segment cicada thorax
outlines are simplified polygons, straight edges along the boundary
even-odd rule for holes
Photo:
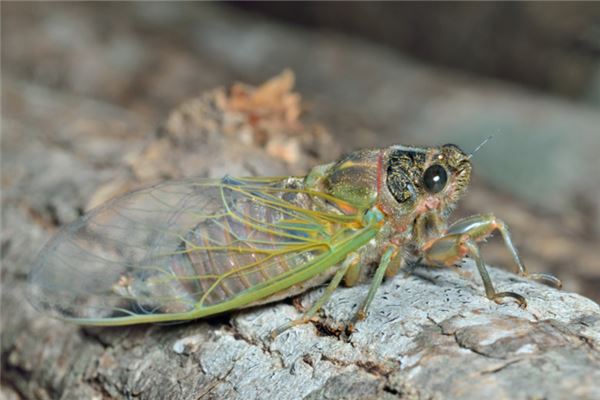
[[[338,199],[343,200],[358,209],[367,210],[373,206],[377,200],[378,190],[378,172],[380,168],[380,150],[361,150],[349,154],[337,162],[314,168],[306,179],[314,180],[314,185],[320,190]]]
[[[164,266],[145,276],[137,274],[138,283],[132,282],[128,287],[134,299],[148,299],[148,304],[137,304],[140,308],[157,312],[184,312],[196,307],[208,307],[233,299],[241,293],[274,282],[306,265],[315,258],[329,250],[327,246],[328,239],[341,229],[333,223],[320,220],[316,214],[314,220],[308,220],[306,210],[313,210],[317,213],[325,208],[331,213],[336,206],[308,193],[302,178],[285,178],[275,182],[262,183],[224,178],[219,185],[209,186],[204,189],[203,198],[210,200],[203,205],[203,215],[197,215],[198,223],[182,236],[176,250],[169,255],[157,254],[155,264]],[[325,281],[336,271],[330,271],[317,278],[321,283]],[[304,289],[292,290],[288,288],[282,297],[288,297]],[[180,218],[194,217],[188,212],[182,212]],[[262,300],[244,305],[249,306],[266,301]],[[294,207],[301,209],[302,213],[296,213]],[[173,299],[165,303],[164,298]]]

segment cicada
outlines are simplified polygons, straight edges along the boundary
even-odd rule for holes
[[[190,320],[272,302],[295,295],[328,282],[323,294],[302,317],[283,327],[280,331],[312,318],[341,283],[350,286],[371,279],[370,290],[357,312],[357,318],[363,318],[383,279],[416,262],[434,266],[453,266],[469,255],[475,260],[488,299],[496,301],[511,298],[524,307],[527,301],[517,293],[495,291],[477,244],[498,229],[514,260],[518,274],[560,287],[560,281],[546,274],[528,274],[516,250],[506,225],[492,214],[476,215],[448,224],[449,215],[468,185],[472,171],[471,156],[455,145],[449,144],[438,147],[410,147],[398,145],[385,148],[355,151],[335,162],[314,167],[306,176],[259,178],[192,179],[168,182],[127,194],[98,207],[61,230],[42,250],[29,277],[30,300],[36,308],[63,319],[86,325],[124,325],[157,322]]]

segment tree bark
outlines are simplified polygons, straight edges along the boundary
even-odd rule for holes
[[[332,161],[340,150],[323,127],[304,124],[299,120],[300,96],[292,92],[293,74],[286,72],[258,88],[237,84],[229,91],[218,89],[180,105],[150,139],[141,134],[149,128],[134,116],[110,107],[94,107],[90,116],[73,110],[78,98],[47,98],[34,87],[9,86],[7,90],[25,102],[33,99],[74,113],[84,121],[120,121],[121,130],[92,124],[87,138],[50,136],[47,143],[27,141],[27,135],[8,135],[6,150],[17,149],[22,164],[14,161],[14,182],[8,183],[4,199],[2,322],[2,379],[5,397],[51,399],[113,398],[170,399],[272,399],[446,398],[451,399],[600,398],[600,306],[587,298],[529,282],[501,269],[489,268],[496,288],[521,293],[528,301],[527,309],[519,309],[515,303],[496,304],[486,299],[474,265],[467,261],[461,274],[448,269],[418,267],[411,276],[398,276],[382,284],[367,316],[352,333],[343,328],[368,290],[368,285],[338,289],[315,321],[289,330],[271,340],[270,331],[301,314],[298,309],[309,305],[322,293],[322,288],[311,291],[294,302],[282,302],[183,324],[104,328],[83,328],[39,315],[26,301],[26,272],[40,246],[61,225],[73,219],[80,211],[115,195],[158,180],[194,176],[301,174],[317,162]],[[29,124],[44,126],[43,116]]]

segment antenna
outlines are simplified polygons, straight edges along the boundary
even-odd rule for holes
[[[481,144],[480,144],[469,154],[468,159],[471,159],[475,153],[481,149],[487,142],[493,138],[493,135],[491,135],[487,137],[487,138],[483,140]]]

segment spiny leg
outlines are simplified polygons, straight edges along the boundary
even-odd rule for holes
[[[274,338],[288,329],[295,326],[307,323],[329,299],[335,290],[339,285],[344,276],[351,267],[355,267],[359,263],[360,259],[357,254],[353,253],[348,256],[344,261],[342,265],[336,273],[325,290],[322,296],[313,304],[309,310],[304,313],[302,317],[291,321],[277,328],[271,332],[271,337]]]
[[[398,249],[394,246],[389,246],[380,259],[380,263],[373,276],[371,285],[366,298],[357,312],[353,320],[353,323],[366,317],[366,313],[377,291],[380,286],[390,264],[397,254]]]
[[[524,297],[514,292],[496,292],[478,247],[476,243],[471,239],[466,239],[464,243],[470,254],[474,259],[483,282],[487,297],[497,302],[503,298],[508,297],[512,297],[519,303],[520,307],[525,308],[527,303]]]
[[[560,280],[552,275],[541,273],[536,273],[532,274],[528,273],[514,245],[509,231],[505,223],[491,214],[477,215],[465,218],[456,222],[449,227],[445,236],[455,234],[467,234],[469,238],[476,242],[484,239],[490,236],[493,231],[497,229],[501,234],[505,244],[511,254],[518,269],[517,273],[520,275],[555,288],[561,288],[562,284]]]
[[[463,234],[454,233],[439,238],[429,244],[425,251],[425,257],[426,261],[432,264],[449,266],[454,264],[468,254],[475,260],[478,270],[483,282],[487,298],[499,302],[502,298],[509,297],[514,298],[522,308],[526,306],[526,301],[521,295],[511,292],[496,292],[476,242],[467,233]]]

